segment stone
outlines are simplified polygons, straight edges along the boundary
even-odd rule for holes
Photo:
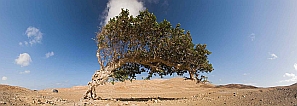
[[[44,104],[39,98],[37,101],[37,104]]]
[[[137,106],[137,104],[131,104],[131,106]]]
[[[57,89],[53,89],[53,93],[58,93],[58,90]]]
[[[236,93],[233,93],[233,96],[236,96]]]
[[[158,100],[156,99],[152,101],[155,103],[158,103]]]
[[[6,104],[6,102],[2,101],[0,101],[0,104]]]
[[[123,105],[129,105],[129,102],[123,102]]]

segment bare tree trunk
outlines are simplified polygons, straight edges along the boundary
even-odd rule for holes
[[[88,85],[89,87],[87,91],[84,96],[84,99],[100,99],[100,97],[97,97],[96,93],[96,89],[99,85],[103,85],[107,82],[108,78],[112,73],[112,69],[113,71],[115,68],[115,67],[106,67],[100,70],[97,70],[92,77],[92,81],[89,81]]]

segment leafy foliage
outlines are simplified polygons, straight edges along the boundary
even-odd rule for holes
[[[97,44],[98,48],[97,53],[98,61],[102,69],[113,66],[111,71],[113,72],[112,77],[119,81],[123,81],[130,78],[130,79],[135,78],[136,74],[140,74],[143,72],[149,72],[148,79],[154,74],[158,74],[162,77],[166,75],[171,75],[175,73],[182,75],[188,72],[192,74],[196,73],[198,76],[198,73],[203,72],[210,73],[213,69],[212,64],[209,63],[207,56],[212,53],[206,49],[206,44],[201,44],[193,45],[191,35],[189,31],[185,32],[185,29],[180,28],[180,24],[178,24],[173,28],[169,21],[165,20],[165,19],[159,23],[156,20],[156,16],[149,12],[148,10],[140,12],[138,16],[134,17],[129,15],[129,10],[123,10],[119,15],[112,19],[102,28],[101,32],[97,32]]]

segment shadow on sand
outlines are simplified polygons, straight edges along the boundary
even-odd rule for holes
[[[113,99],[109,98],[103,98],[98,100],[109,100],[124,101],[146,101],[159,100],[163,101],[164,100],[174,100],[187,99],[185,98],[166,98],[159,97],[155,98],[111,98]]]

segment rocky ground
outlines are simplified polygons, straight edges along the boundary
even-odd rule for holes
[[[60,88],[58,93],[54,93],[52,89],[48,89],[36,91],[14,86],[4,85],[0,85],[0,106],[9,106],[13,105],[18,106],[42,105],[47,106],[53,105],[64,106],[85,106],[83,105],[91,106],[95,105],[100,106],[165,106],[193,106],[197,105],[202,106],[223,106],[221,105],[230,106],[254,106],[265,105],[269,106],[273,105],[278,106],[297,106],[297,83],[289,86],[266,88],[259,88],[252,86],[236,84],[223,85],[217,86],[209,84],[197,84],[193,81],[187,80],[180,78],[174,78],[167,80],[160,79],[152,80],[137,80],[132,82],[128,81],[126,82],[117,82],[115,85],[109,84],[103,86],[99,86],[96,90],[98,96],[102,97],[102,100],[90,100],[82,99],[83,95],[87,89],[87,86],[78,86],[70,88]]]

